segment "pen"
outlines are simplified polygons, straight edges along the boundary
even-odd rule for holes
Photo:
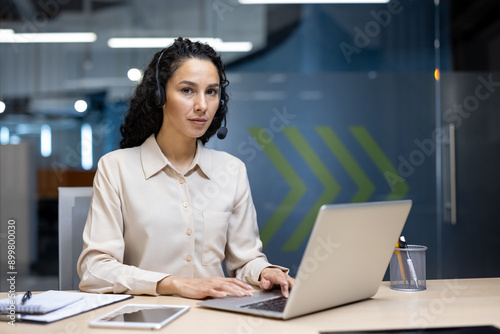
[[[411,257],[409,251],[406,251],[407,257],[407,262],[412,278],[415,282],[416,287],[418,288],[418,282],[416,272],[412,262]],[[405,236],[401,236],[399,240],[399,244],[401,247],[402,248],[408,248],[408,246],[404,237]]]
[[[31,298],[32,294],[30,290],[29,290],[23,295],[21,303],[23,305],[27,300]]]

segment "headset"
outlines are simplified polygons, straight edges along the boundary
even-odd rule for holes
[[[166,99],[165,92],[165,88],[160,84],[159,77],[159,66],[161,59],[163,55],[166,50],[164,50],[160,55],[158,58],[156,66],[156,81],[157,85],[156,100],[156,105],[158,108],[162,108],[162,107],[165,103]]]
[[[166,50],[164,50],[158,58],[156,66],[156,81],[157,85],[156,98],[156,105],[158,108],[162,108],[166,101],[165,88],[161,84],[159,80],[159,65],[162,57]],[[227,136],[226,119],[225,114],[223,117],[224,125],[220,127],[217,131],[217,137],[222,140]],[[218,95],[219,104],[223,106],[224,102],[221,98],[222,87],[219,87],[219,97]]]

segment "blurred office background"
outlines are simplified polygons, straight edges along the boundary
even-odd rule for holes
[[[227,151],[241,158],[247,165],[265,250],[270,260],[296,270],[318,209],[321,204],[411,199],[415,202],[403,233],[410,244],[427,245],[427,278],[483,277],[500,276],[500,237],[500,43],[499,2],[484,0],[396,0],[375,4],[358,3],[336,4],[305,3],[287,4],[247,4],[234,0],[0,0],[0,188],[1,291],[6,291],[8,223],[16,221],[17,290],[57,288],[58,258],[58,186],[90,186],[99,157],[119,147],[119,127],[141,70],[156,52],[169,44],[168,40],[154,40],[159,44],[147,46],[125,38],[212,38],[209,42],[220,51],[227,65],[230,96],[227,139],[212,138],[206,146]],[[71,36],[69,41],[56,43],[46,33],[89,33]]]

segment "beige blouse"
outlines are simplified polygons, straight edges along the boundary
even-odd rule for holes
[[[84,291],[104,293],[156,294],[156,283],[170,274],[190,278],[224,276],[222,265],[223,261],[229,274],[256,286],[260,273],[265,267],[271,266],[262,252],[262,244],[259,237],[255,207],[253,203],[246,170],[243,162],[227,153],[208,149],[198,141],[196,155],[189,170],[184,176],[175,169],[161,151],[153,134],[139,147],[118,150],[101,157],[94,181],[92,200],[83,234],[84,247],[76,266],[81,279],[80,289]]]

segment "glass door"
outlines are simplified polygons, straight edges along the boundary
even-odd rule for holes
[[[500,122],[500,72],[451,72],[442,74],[441,83],[441,110],[443,130],[443,215],[441,241],[442,255],[442,275],[447,278],[460,277],[491,277],[500,275],[500,267],[498,263],[500,252],[498,241],[500,237]]]

